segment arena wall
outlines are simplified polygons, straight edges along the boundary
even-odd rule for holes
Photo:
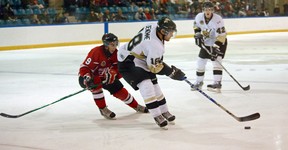
[[[105,27],[104,23],[90,23],[88,24],[77,24],[55,25],[36,26],[4,27],[0,27],[0,50],[15,50],[19,49],[40,48],[48,47],[69,46],[80,45],[93,44],[97,44],[101,42],[101,37],[105,31],[104,27]],[[228,35],[235,34],[247,34],[251,33],[274,32],[288,32],[288,17],[263,17],[259,18],[246,18],[228,19],[224,19],[225,24]],[[142,26],[150,22],[128,22],[124,23],[108,23],[108,31],[113,33],[117,35],[121,42],[126,42],[136,34],[140,30]],[[177,28],[177,38],[188,38],[193,37],[193,20],[176,20]]]

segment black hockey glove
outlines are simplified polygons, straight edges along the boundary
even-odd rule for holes
[[[181,81],[186,79],[185,73],[184,73],[179,69],[172,65],[171,67],[172,71],[172,73],[168,76],[171,78],[175,80],[177,80]]]
[[[216,58],[217,60],[217,58],[219,55],[223,55],[223,54],[218,47],[214,46],[212,47],[210,48],[212,48],[211,52],[210,56],[211,54],[211,59],[213,62]]]
[[[203,35],[199,32],[197,32],[197,34],[196,32],[194,36],[195,40],[195,44],[201,48],[202,48],[202,44],[204,43]]]
[[[79,83],[82,88],[85,88],[89,90],[94,89],[98,86],[94,84],[93,80],[89,74],[85,74],[82,78],[82,76],[79,77]]]

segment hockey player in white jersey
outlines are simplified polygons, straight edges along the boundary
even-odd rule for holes
[[[209,58],[212,62],[213,68],[213,73],[214,83],[207,85],[207,89],[210,91],[221,92],[222,83],[221,85],[222,77],[222,68],[220,64],[225,55],[227,44],[226,32],[223,21],[222,17],[215,13],[214,12],[214,5],[210,2],[203,2],[203,12],[196,15],[194,23],[194,30],[195,34],[194,36],[195,40],[195,44],[200,47],[200,51],[198,55],[197,63],[196,78],[195,87],[202,89],[205,71],[205,67]],[[197,88],[193,88],[190,90],[194,90]]]
[[[186,78],[184,73],[179,69],[172,65],[171,67],[163,62],[164,46],[165,41],[169,41],[176,33],[176,25],[169,17],[164,17],[159,19],[157,23],[153,23],[149,24],[142,28],[134,38],[124,45],[122,45],[119,49],[117,57],[118,57],[118,68],[123,77],[135,90],[139,90],[151,115],[152,115],[156,123],[161,127],[167,126],[168,122],[173,123],[176,117],[169,112],[165,97],[162,92],[160,87],[157,82],[156,74],[159,75],[165,75],[175,80],[183,80]]]

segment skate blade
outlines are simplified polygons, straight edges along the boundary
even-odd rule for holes
[[[162,127],[159,127],[164,130],[168,130],[168,127],[166,126]]]
[[[191,88],[191,91],[197,91],[197,89],[195,88]],[[200,90],[202,90],[202,88],[197,88]]]
[[[175,122],[173,121],[169,121],[170,126],[171,125],[175,125]]]
[[[168,130],[168,126],[167,128],[168,122],[167,121],[163,122],[165,124],[161,125],[157,124],[160,128],[164,130]]]
[[[207,88],[208,91],[217,93],[221,93],[221,89],[219,89]]]
[[[116,120],[116,117],[112,118],[104,116],[103,116],[105,119],[110,120]]]

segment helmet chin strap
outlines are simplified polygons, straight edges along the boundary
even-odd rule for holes
[[[166,36],[170,33],[168,32],[167,31],[163,29],[164,35],[161,31],[161,33],[163,36],[163,41],[165,39],[165,35]]]
[[[169,33],[167,30],[163,29],[164,34],[166,37]]]
[[[158,38],[164,42],[165,41],[165,36],[167,36],[168,35],[168,32],[166,32],[166,34],[165,34],[165,30],[164,29],[158,30],[157,34],[160,34],[160,35],[158,35]],[[160,35],[161,35],[161,38],[160,38]],[[163,34],[162,32],[164,32]],[[162,31],[163,30],[163,31]],[[162,39],[161,39],[162,38]]]

